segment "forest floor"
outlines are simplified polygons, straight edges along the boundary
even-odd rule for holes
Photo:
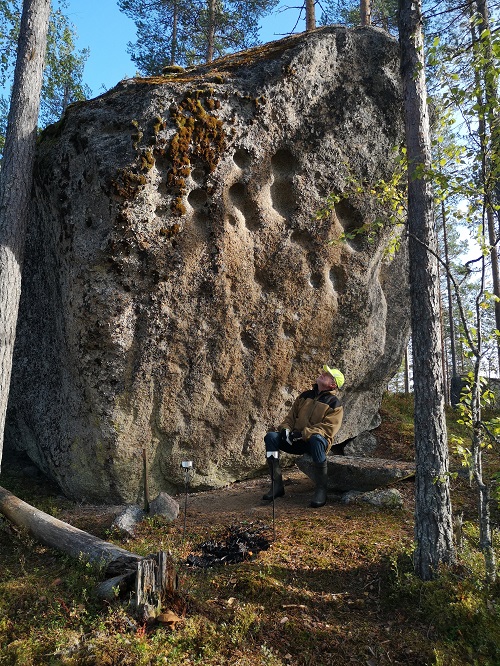
[[[422,583],[413,573],[414,481],[408,480],[395,485],[403,497],[403,509],[381,509],[365,504],[343,504],[338,497],[330,497],[326,506],[316,510],[308,508],[313,483],[295,467],[285,470],[286,495],[275,502],[274,531],[272,505],[260,499],[270,484],[267,477],[244,481],[223,489],[177,497],[182,511],[173,523],[153,517],[140,523],[135,537],[124,538],[109,528],[120,507],[100,507],[71,503],[47,480],[28,478],[18,458],[5,457],[1,484],[33,505],[76,526],[142,555],[170,549],[177,564],[181,594],[171,608],[183,619],[174,628],[138,624],[124,602],[103,603],[96,598],[95,589],[103,573],[84,561],[78,562],[40,545],[4,521],[0,523],[0,665],[67,664],[206,666],[352,666],[380,666],[404,664],[414,666],[500,665],[500,615],[499,586],[484,583],[484,562],[478,547],[475,492],[462,474],[450,481],[454,509],[464,511],[463,542],[455,565],[442,568],[435,581]],[[377,456],[393,459],[412,460],[411,403],[407,397],[388,397],[384,400]],[[188,566],[188,556],[201,553],[200,543],[221,543],[235,529],[268,538],[268,548],[252,554],[243,562],[204,568]],[[495,547],[500,554],[497,504],[493,506]],[[489,453],[486,462],[492,473],[500,468],[497,456]]]

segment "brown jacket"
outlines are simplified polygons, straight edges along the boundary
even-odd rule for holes
[[[328,451],[333,444],[334,437],[340,428],[343,416],[343,407],[334,391],[324,391],[319,394],[317,385],[312,389],[304,392],[298,396],[288,414],[277,430],[288,429],[292,431],[301,431],[303,440],[307,441],[314,434],[322,435],[328,442]]]

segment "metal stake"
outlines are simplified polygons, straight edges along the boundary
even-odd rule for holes
[[[193,465],[192,461],[182,461],[181,465],[185,471],[185,492],[184,515],[183,538],[183,542],[185,539],[186,530],[187,510],[188,491],[189,477],[189,473]]]
[[[272,511],[273,533],[273,541],[276,541],[275,517],[275,502],[274,481],[275,483],[274,474],[274,468],[273,470],[271,483],[272,487]]]

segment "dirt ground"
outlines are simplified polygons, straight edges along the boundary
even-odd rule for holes
[[[239,482],[218,490],[189,494],[186,502],[185,495],[179,495],[175,498],[180,506],[179,520],[184,520],[184,510],[186,507],[186,524],[195,523],[199,525],[208,523],[220,525],[243,522],[272,522],[273,512],[272,502],[261,500],[262,496],[269,488],[269,477]],[[295,466],[282,472],[285,482],[285,496],[275,500],[275,522],[278,527],[280,517],[306,517],[313,512],[320,512],[327,519],[330,514],[338,512],[342,494],[329,492],[327,504],[319,509],[311,509],[309,505],[314,489],[314,483]],[[396,485],[402,495],[404,504],[408,509],[413,506],[414,485],[412,480]]]
[[[200,492],[188,492],[187,499],[184,493],[174,496],[180,507],[177,522],[180,528],[184,521],[184,513],[186,510],[186,528],[189,532],[189,527],[218,526],[244,522],[262,522],[272,524],[272,503],[261,499],[263,494],[267,492],[270,484],[269,477],[265,477],[234,483],[226,487],[215,490]],[[296,467],[284,470],[283,476],[285,483],[285,496],[275,501],[275,522],[279,522],[279,516],[296,516],[305,515],[314,509],[308,508],[314,489],[314,483]],[[123,510],[123,506],[107,506],[82,505],[63,510],[58,517],[82,529],[88,529],[102,537],[117,515]],[[328,512],[333,511],[341,496],[330,493],[327,505],[319,510]]]
[[[202,520],[210,516],[219,522],[267,520],[272,518],[272,502],[262,501],[262,495],[268,491],[270,482],[268,477],[239,482],[224,488],[216,490],[190,494],[187,500],[187,517],[196,518]],[[275,513],[296,514],[303,511],[307,508],[314,489],[313,482],[299,470],[295,468],[284,471],[283,475],[285,480],[285,496],[275,501]],[[185,496],[180,495],[176,497],[183,514],[185,504]]]

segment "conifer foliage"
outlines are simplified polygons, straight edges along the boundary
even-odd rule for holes
[[[77,50],[75,44],[76,34],[73,26],[64,13],[66,6],[63,0],[52,8],[48,29],[40,110],[39,125],[43,127],[59,120],[68,104],[85,99],[90,96],[91,91],[83,82],[83,69],[89,54],[87,49]],[[0,86],[6,93],[0,97],[0,152],[3,147],[7,121],[8,101],[16,60],[22,5],[22,0],[0,0]]]
[[[258,43],[259,20],[276,6],[278,0],[194,0],[189,2],[185,0],[118,0],[118,7],[135,22],[137,31],[137,41],[128,44],[128,52],[142,75],[158,75],[166,65],[191,65],[211,61],[228,53],[248,48]]]

